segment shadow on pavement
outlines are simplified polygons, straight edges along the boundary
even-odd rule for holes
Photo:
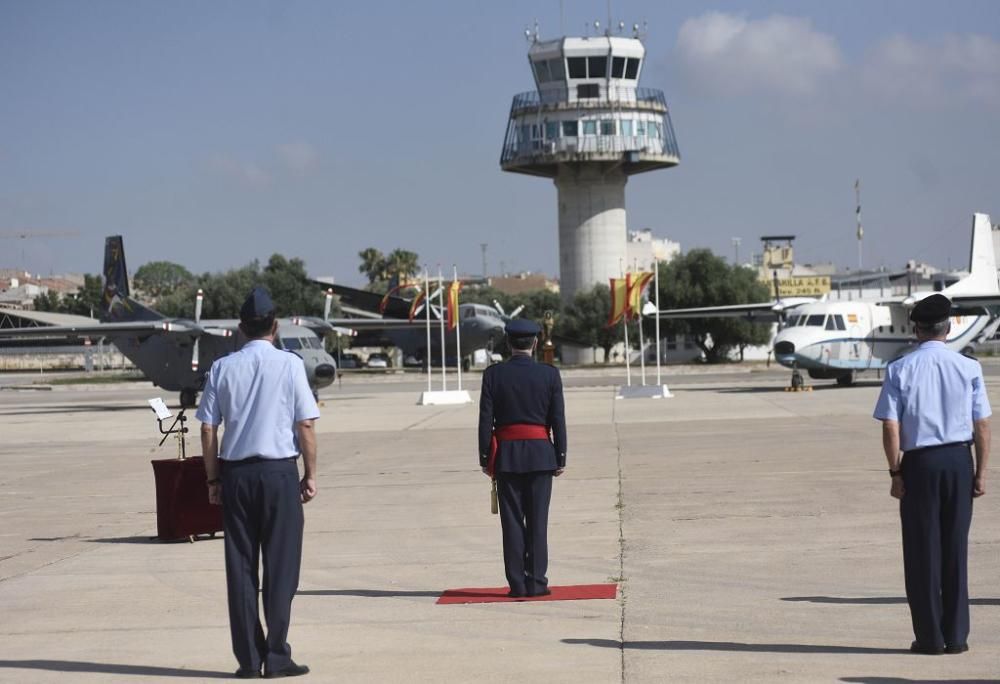
[[[0,660],[0,668],[43,670],[59,672],[73,672],[96,673],[115,675],[171,677],[197,678],[210,679],[232,678],[233,674],[229,672],[224,672],[165,667],[63,660]]]
[[[186,538],[166,540],[161,540],[155,536],[143,536],[114,537],[108,538],[96,538],[84,539],[90,543],[119,544],[186,544],[191,542]],[[195,535],[195,542],[211,541],[216,539],[221,540],[225,537],[221,534],[215,536],[207,535]]]
[[[100,412],[149,411],[148,406],[132,405],[116,406],[92,404],[75,404],[71,405],[54,405],[36,409],[24,409],[0,410],[0,416],[18,416],[67,414]]]
[[[893,677],[870,676],[872,677],[845,677],[840,679],[841,682],[849,682],[863,684],[963,684],[983,684],[996,683],[997,679],[951,679],[947,680],[937,679],[913,679]]]
[[[821,596],[803,596],[801,597],[785,597],[780,600],[792,602],[803,602],[833,604],[882,605],[899,604],[907,604],[906,597],[843,597]],[[1000,606],[1000,598],[970,598],[969,605]]]
[[[562,639],[565,644],[579,644],[610,648],[621,648],[637,650],[716,651],[772,653],[852,654],[886,655],[901,654],[910,654],[909,649],[896,649],[869,647],[802,644],[781,644],[693,641],[674,640],[666,641],[627,641],[623,643],[616,640],[602,639]]]
[[[434,591],[418,590],[414,591],[398,590],[354,589],[342,589],[338,590],[301,590],[296,593],[300,596],[346,596],[369,597],[437,597],[441,595],[442,591]]]

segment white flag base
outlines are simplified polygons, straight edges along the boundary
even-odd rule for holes
[[[654,385],[640,386],[636,385],[630,386],[624,385],[619,387],[615,399],[630,399],[649,398],[656,399],[674,397],[669,391],[667,385]]]
[[[470,403],[472,402],[469,392],[465,390],[448,390],[444,391],[426,391],[422,392],[418,403],[421,405],[454,405]]]

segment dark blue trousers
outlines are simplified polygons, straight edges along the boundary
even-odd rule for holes
[[[224,462],[221,473],[225,540],[225,554],[229,612],[233,652],[242,670],[258,670],[263,666],[270,671],[283,669],[291,663],[291,648],[287,642],[292,600],[298,588],[304,519],[300,496],[298,468],[294,458],[278,461]],[[262,597],[267,633],[265,637],[259,615],[258,593],[261,586],[258,571],[262,557],[263,561],[263,586]]]
[[[970,627],[967,576],[968,537],[972,514],[973,466],[969,445],[959,444],[920,449],[905,453],[901,464],[905,493],[900,503],[906,591],[916,642],[929,648],[966,644]]]
[[[525,595],[532,595],[545,590],[547,586],[546,570],[548,561],[547,538],[547,528],[553,476],[551,471],[524,473],[497,473],[497,484],[502,533],[505,571],[510,591]]]

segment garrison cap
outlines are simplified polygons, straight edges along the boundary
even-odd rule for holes
[[[946,296],[939,294],[933,294],[917,302],[910,314],[910,319],[918,324],[931,325],[942,321],[948,318],[951,313],[951,302]]]
[[[266,288],[259,286],[255,286],[250,292],[240,309],[240,319],[244,321],[264,319],[274,315],[275,308],[274,303]]]
[[[528,319],[513,319],[506,324],[505,329],[506,334],[510,337],[527,337],[539,335],[541,331],[540,325]]]

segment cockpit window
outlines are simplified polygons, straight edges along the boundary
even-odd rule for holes
[[[291,337],[286,338],[280,338],[284,349],[289,350],[298,350],[302,348],[302,339]]]
[[[837,314],[833,317],[836,322],[836,329],[840,331],[846,331],[846,326],[842,315]]]
[[[816,315],[810,315],[807,320],[806,325],[809,326],[821,327],[824,325],[825,315],[820,314]]]
[[[832,315],[827,318],[825,329],[831,331],[836,330],[836,324],[835,317]]]

